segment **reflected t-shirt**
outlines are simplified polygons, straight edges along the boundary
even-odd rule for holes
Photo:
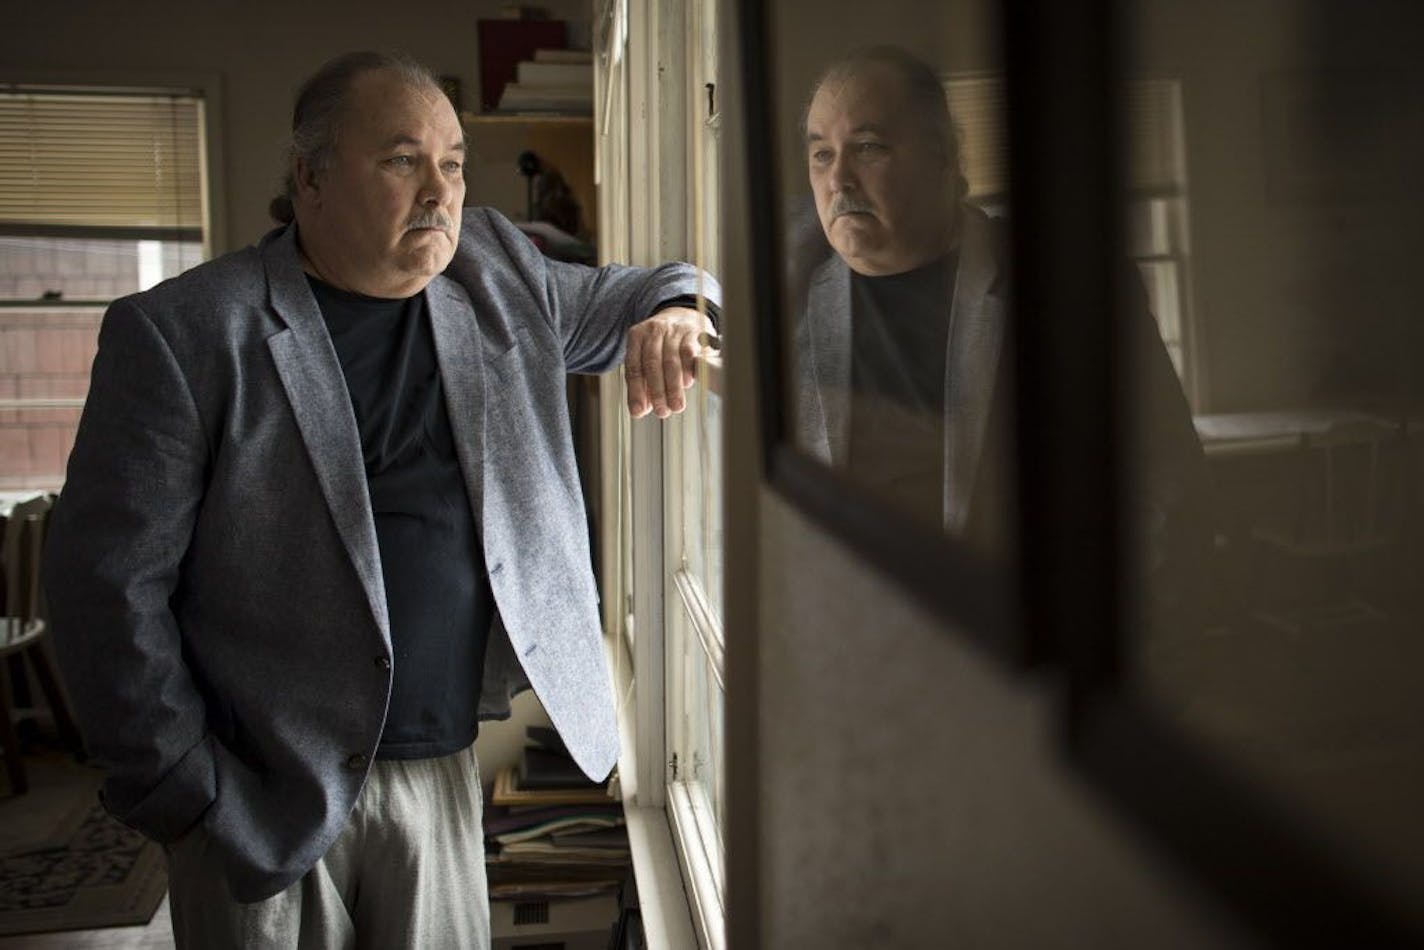
[[[433,758],[459,751],[474,742],[486,644],[494,608],[481,544],[455,448],[436,358],[428,307],[423,293],[407,299],[377,299],[343,291],[308,277],[330,334],[347,385],[357,423],[383,573],[394,656],[392,693],[377,758]]]
[[[848,475],[876,494],[915,517],[937,525],[943,521],[946,361],[950,313],[957,253],[903,274],[875,277],[852,274],[852,318],[851,407],[848,456]]]

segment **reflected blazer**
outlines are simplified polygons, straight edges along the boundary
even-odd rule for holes
[[[346,823],[381,735],[391,681],[392,653],[379,555],[356,423],[338,360],[299,261],[293,226],[109,307],[64,491],[54,511],[44,568],[56,646],[91,755],[109,770],[101,795],[112,814],[160,842],[173,841],[198,821],[223,855],[231,893],[240,901],[262,900],[294,882],[322,856]],[[618,739],[566,402],[566,372],[603,372],[620,365],[627,328],[672,298],[697,292],[697,271],[687,266],[590,268],[550,261],[495,211],[469,208],[451,267],[425,288],[452,429],[498,610],[487,651],[480,718],[507,717],[511,695],[531,684],[582,770],[600,780],[617,761]]]
[[[1126,373],[1133,396],[1130,444],[1134,452],[1124,486],[1133,538],[1134,576],[1127,580],[1140,586],[1144,626],[1155,635],[1192,633],[1199,628],[1215,597],[1210,571],[1213,520],[1208,472],[1187,404],[1136,273],[1128,273],[1122,283],[1134,292],[1126,315],[1130,340]],[[943,528],[994,558],[1003,558],[1013,546],[1016,529],[1013,519],[1017,486],[1013,464],[1012,359],[1009,300],[1011,289],[1004,222],[964,204],[956,284],[946,303],[949,324],[944,395]],[[803,212],[791,221],[790,287],[805,300],[795,327],[795,438],[800,449],[834,468],[845,464],[848,450],[852,347],[851,270],[826,242],[818,220]]]
[[[981,519],[989,502],[971,505],[971,499],[981,484],[981,472],[991,411],[998,409],[996,395],[1005,385],[1004,348],[1007,314],[1002,228],[976,207],[961,205],[961,235],[953,295],[945,300],[948,333],[944,408],[943,525],[946,530],[965,531],[972,512]],[[801,235],[800,261],[792,261],[792,287],[804,287],[805,306],[795,328],[797,444],[818,460],[837,467],[845,463],[848,451],[852,358],[851,270],[826,243],[818,221],[808,217],[792,229]],[[982,535],[990,530],[982,525],[977,527]]]

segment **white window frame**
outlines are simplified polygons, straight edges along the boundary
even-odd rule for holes
[[[682,739],[680,660],[686,648],[716,644],[716,675],[720,677],[721,630],[682,567],[682,421],[629,420],[621,373],[601,380],[601,431],[604,528],[600,541],[606,642],[614,672],[623,745],[618,771],[649,947],[723,949],[722,844],[709,808],[673,771],[673,753]],[[696,257],[698,216],[690,199],[696,174],[690,104],[705,100],[702,58],[686,55],[705,0],[600,0],[595,16],[596,181],[599,191],[601,261],[646,264]],[[703,387],[720,385],[720,367],[711,361],[700,372]]]

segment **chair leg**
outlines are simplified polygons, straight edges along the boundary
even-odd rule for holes
[[[0,671],[0,708],[0,739],[0,746],[3,746],[6,770],[9,778],[12,794],[24,794],[28,789],[28,784],[21,757],[20,743],[13,724],[13,698],[9,675],[8,664],[4,664]]]
[[[76,725],[62,684],[54,673],[54,667],[50,661],[47,642],[42,640],[25,652],[50,708],[60,740],[66,748],[76,751],[82,749],[82,739]]]

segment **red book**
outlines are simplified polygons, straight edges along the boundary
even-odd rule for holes
[[[559,20],[481,19],[478,23],[481,112],[496,111],[505,85],[516,79],[518,62],[532,59],[535,51],[541,49],[563,49],[566,45],[566,23]]]

